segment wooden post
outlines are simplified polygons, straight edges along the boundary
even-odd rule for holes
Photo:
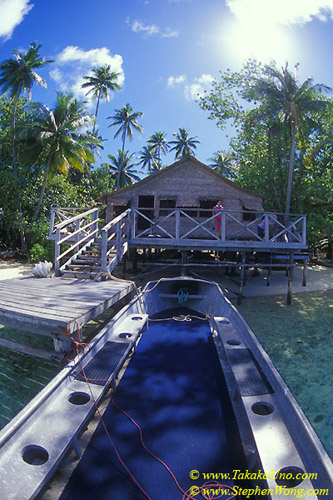
[[[270,256],[270,265],[268,269],[267,280],[266,286],[270,286],[271,275],[273,259],[272,258],[272,253]]]
[[[136,232],[135,223],[135,210],[133,207],[131,210],[131,238],[134,239],[135,237]]]
[[[304,258],[303,269],[303,279],[302,286],[306,286],[307,278],[307,267],[308,261],[307,263],[307,258]]]
[[[242,255],[241,273],[241,277],[239,293],[237,302],[239,306],[240,304],[241,306],[241,302],[244,284],[245,278],[245,252],[243,252]]]
[[[293,273],[294,261],[294,257],[293,252],[290,252],[290,258],[289,262],[290,266],[288,272],[288,285],[287,302],[286,300],[287,305],[290,305],[291,304],[291,300],[292,294],[291,296],[292,286]]]
[[[50,222],[49,231],[49,239],[53,239],[52,238],[54,226],[55,212],[57,211],[57,207],[58,208],[56,204],[52,205],[51,208]]]
[[[302,244],[305,245],[306,245],[306,215],[304,215],[303,217],[303,221],[302,238]]]
[[[122,256],[121,241],[121,221],[117,223],[116,232],[116,251],[117,261],[120,262]]]
[[[138,267],[137,268],[138,254],[136,247],[135,249],[134,247],[133,251],[134,255],[133,256],[133,271],[137,271]]]
[[[180,235],[180,209],[177,208],[176,211],[176,220],[175,237],[177,239],[179,239]]]
[[[59,259],[60,251],[60,247],[58,243],[60,240],[60,229],[57,229],[56,231],[55,244],[55,264],[54,262],[55,269],[55,273],[58,274],[59,272],[60,264]]]
[[[101,271],[105,273],[107,272],[107,231],[102,231],[102,236],[101,255]]]
[[[61,335],[57,333],[53,335],[54,347],[56,352],[59,353],[68,353],[71,348],[71,337],[68,335]]]
[[[95,208],[97,209],[93,212],[91,218],[92,216],[92,221],[96,222],[92,225],[92,227],[91,231],[94,231],[98,229],[98,208]]]
[[[269,242],[269,218],[268,214],[266,214],[264,215],[265,219],[265,242]]]
[[[123,257],[122,268],[122,272],[125,276],[127,271],[126,267],[127,259],[128,252],[125,252]]]
[[[126,221],[126,231],[127,241],[129,242],[131,238],[131,218],[132,210],[127,214]]]
[[[75,254],[79,251],[79,247],[80,233],[77,233],[75,236],[75,242],[79,244],[78,245],[74,247],[74,254]],[[75,223],[75,233],[78,229],[79,231],[81,221],[79,218]]]
[[[222,212],[221,229],[221,240],[224,242],[226,238],[226,214],[224,210]]]
[[[187,252],[186,250],[182,250],[181,253],[181,262],[182,266],[181,271],[181,276],[185,276],[186,274],[186,267],[183,265],[187,263]]]

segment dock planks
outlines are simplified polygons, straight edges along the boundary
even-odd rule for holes
[[[53,336],[57,334],[69,335],[100,314],[133,290],[133,284],[129,282],[120,282],[108,280],[101,282],[95,282],[87,280],[52,278],[40,278],[29,277],[25,278],[18,278],[0,281],[0,324],[40,334]]]

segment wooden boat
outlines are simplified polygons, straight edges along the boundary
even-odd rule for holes
[[[59,498],[63,500],[85,500],[118,498],[124,500],[151,499],[238,498],[282,499],[288,497],[318,499],[328,499],[333,492],[333,472],[331,460],[307,419],[270,359],[244,320],[216,283],[185,277],[178,277],[151,282],[97,335],[89,350],[72,361],[0,433],[0,474],[1,498],[8,500],[43,498],[43,492],[63,458],[73,446],[80,460],[72,478]],[[101,424],[93,437],[91,450],[81,455],[78,438],[110,386],[115,394],[103,420],[107,433]],[[131,359],[118,386],[117,378],[122,366]],[[143,430],[142,441],[136,424],[137,420]],[[128,412],[135,421],[127,419]]]

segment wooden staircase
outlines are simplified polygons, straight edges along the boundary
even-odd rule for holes
[[[98,242],[94,241],[88,248],[80,252],[77,256],[73,258],[66,264],[64,269],[61,270],[61,274],[65,276],[86,279],[95,279],[101,271],[101,246]]]
[[[60,224],[55,224],[55,213],[51,218],[51,223],[49,239],[55,239],[55,271],[62,276],[84,279],[95,279],[101,276],[107,276],[121,260],[128,247],[128,235],[129,211],[125,212],[110,222],[99,229],[98,224],[97,210],[91,209],[80,214],[65,218],[63,213]],[[66,245],[68,248],[63,249],[62,245]]]

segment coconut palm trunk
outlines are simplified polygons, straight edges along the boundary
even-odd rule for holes
[[[287,186],[286,203],[285,213],[286,223],[290,222],[289,221],[290,213],[291,197],[293,177],[294,166],[294,162],[296,143],[296,133],[297,131],[296,124],[293,124],[292,139],[290,154],[289,163],[288,184]]]
[[[16,92],[13,106],[12,123],[12,153],[13,169],[15,177],[17,180],[17,184],[18,212],[18,216],[20,227],[20,231],[21,249],[22,253],[27,253],[27,247],[25,239],[25,233],[23,227],[22,203],[21,192],[21,181],[18,175],[16,155],[16,114],[18,101],[21,93],[21,87],[19,87]]]
[[[47,182],[50,166],[51,161],[51,157],[50,157],[47,163],[46,168],[44,174],[43,184],[42,185],[39,197],[39,200],[35,210],[34,215],[33,222],[36,222],[39,214],[43,198]]]

